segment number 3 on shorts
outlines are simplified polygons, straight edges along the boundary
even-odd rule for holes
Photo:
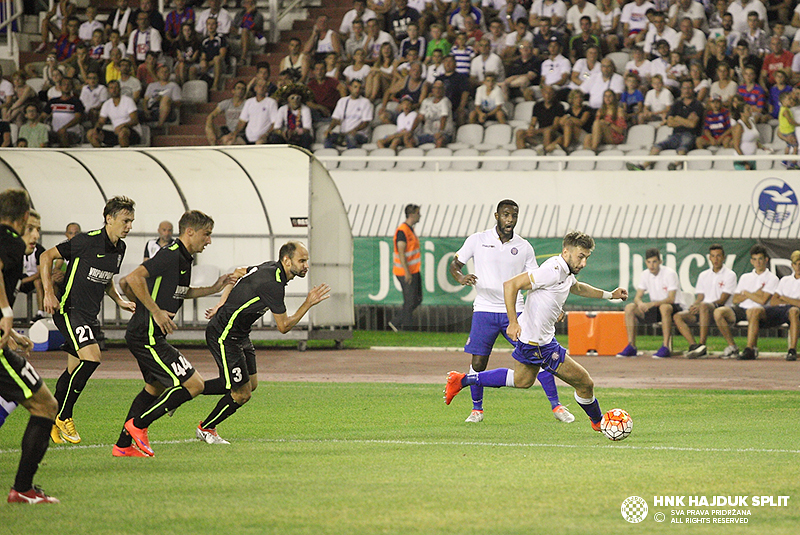
[[[231,370],[233,377],[234,382],[239,383],[242,379],[242,375],[240,367],[236,367]]]

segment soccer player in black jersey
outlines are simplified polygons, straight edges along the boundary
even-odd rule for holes
[[[25,358],[13,349],[29,352],[33,345],[30,340],[13,331],[13,312],[14,292],[18,282],[23,277],[23,258],[26,246],[20,235],[25,227],[30,209],[30,201],[26,191],[10,189],[0,193],[0,309],[2,313],[0,320],[0,393],[5,399],[19,403],[31,413],[22,441],[20,461],[14,484],[8,496],[8,503],[59,503],[58,499],[48,496],[39,488],[33,486],[33,478],[48,448],[50,431],[58,409],[56,401],[35,370]]]
[[[126,339],[128,347],[137,360],[146,386],[135,398],[126,417],[123,429],[111,455],[118,457],[155,455],[148,440],[148,427],[157,419],[203,392],[204,380],[183,355],[165,340],[177,327],[173,319],[185,300],[210,295],[222,290],[229,276],[222,275],[212,287],[190,288],[193,254],[200,253],[210,244],[214,223],[213,218],[197,210],[184,213],[179,222],[179,237],[122,279],[120,284],[126,295],[137,302],[136,311],[127,326]]]
[[[305,277],[309,268],[309,253],[305,246],[298,242],[292,241],[283,245],[279,252],[279,261],[269,261],[256,266],[238,269],[234,275],[241,276],[234,286],[225,286],[220,302],[206,314],[211,318],[206,330],[206,342],[220,370],[220,377],[205,382],[204,395],[224,394],[221,400],[196,429],[197,438],[211,444],[229,444],[216,433],[216,427],[250,399],[252,391],[257,387],[257,373],[254,347],[249,337],[252,325],[269,310],[273,313],[279,332],[285,333],[291,330],[313,306],[330,297],[328,284],[320,284],[309,291],[304,302],[292,316],[287,315],[284,301],[286,284],[295,277]]]
[[[105,292],[123,309],[134,312],[135,304],[122,298],[118,293],[112,279],[119,271],[125,252],[125,244],[123,240],[132,228],[135,203],[126,197],[118,196],[108,200],[103,211],[104,228],[80,234],[42,253],[40,260],[40,270],[44,291],[45,312],[53,314],[53,320],[66,340],[65,349],[69,354],[66,369],[58,379],[55,396],[60,408],[51,432],[51,437],[55,443],[69,442],[75,444],[81,441],[73,420],[73,407],[90,377],[100,364],[101,351],[96,337],[100,327],[97,319]],[[69,261],[64,292],[60,300],[55,296],[52,278],[53,260],[62,259]]]

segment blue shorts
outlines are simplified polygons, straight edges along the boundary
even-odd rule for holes
[[[765,319],[760,322],[760,327],[766,328],[777,327],[789,322],[789,311],[792,307],[792,305],[781,305],[777,306],[769,306],[765,307]]]
[[[501,334],[508,340],[510,344],[515,345],[508,336],[506,332],[508,325],[508,317],[506,313],[481,312],[473,312],[470,334],[464,349],[465,353],[481,356],[489,356],[491,352],[498,335]]]
[[[567,350],[560,345],[554,337],[551,342],[547,344],[539,346],[517,341],[512,357],[519,362],[533,366],[538,366],[543,370],[555,374],[560,365],[564,362],[566,356]]]

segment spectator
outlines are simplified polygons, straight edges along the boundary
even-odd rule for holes
[[[570,89],[580,89],[588,94],[589,88],[588,80],[595,74],[600,73],[601,68],[598,60],[599,54],[599,47],[594,46],[587,49],[585,57],[577,60],[573,65],[570,79],[571,81],[569,85]]]
[[[458,0],[458,6],[450,14],[447,25],[448,33],[451,37],[455,36],[457,32],[463,32],[467,29],[465,19],[469,17],[473,18],[479,28],[483,30],[486,28],[483,13],[480,9],[472,5],[470,0]]]
[[[672,90],[677,93],[680,86],[681,80],[688,78],[689,74],[689,71],[686,65],[682,61],[680,53],[676,50],[670,52],[669,57],[669,64],[667,68],[667,76],[665,80],[665,85]]]
[[[119,30],[113,29],[110,33],[109,41],[104,46],[103,59],[107,60],[111,60],[111,53],[112,49],[117,48],[120,50],[121,54],[120,59],[126,57],[127,53],[127,46],[122,42]]]
[[[5,121],[0,121],[0,147],[12,147],[12,142],[10,124]]]
[[[755,155],[759,148],[764,149],[763,145],[759,141],[760,134],[756,126],[755,114],[757,113],[755,106],[745,103],[742,105],[736,106],[732,109],[731,116],[734,122],[731,130],[732,134],[731,146],[739,155],[748,156]],[[756,170],[756,162],[752,160],[734,161],[734,168],[737,170]]]
[[[581,31],[573,36],[569,42],[569,50],[570,58],[573,63],[585,57],[587,49],[594,46],[599,49],[600,45],[600,40],[596,35],[592,34],[592,23],[590,17],[586,16],[581,17],[579,24]]]
[[[515,57],[520,45],[525,42],[535,43],[536,39],[533,33],[528,30],[528,22],[523,18],[516,20],[515,27],[515,31],[511,32],[506,35],[505,47],[503,51],[503,58],[508,61]],[[556,33],[549,30],[549,18],[547,18],[548,30],[550,37],[554,37]],[[534,43],[534,51],[536,49]]]
[[[491,52],[490,44],[488,38],[483,38],[478,42],[477,47],[479,54],[471,60],[469,73],[471,85],[476,87],[484,82],[485,75],[490,72],[494,74],[498,82],[503,82],[505,79],[505,72],[502,60],[499,56]]]
[[[668,24],[674,28],[678,27],[684,19],[689,19],[689,23],[696,29],[704,34],[708,32],[708,25],[705,8],[703,3],[693,0],[678,0],[670,6],[668,13]]]
[[[91,40],[95,30],[103,30],[104,26],[102,22],[95,20],[97,15],[97,7],[90,5],[86,8],[85,13],[87,20],[81,24],[80,23],[78,34],[79,38],[84,41],[87,42]]]
[[[591,136],[586,136],[584,142],[584,147],[595,152],[600,144],[607,144],[618,145],[624,142],[626,136],[627,128],[626,112],[625,107],[619,105],[617,95],[612,89],[608,89],[603,92],[603,102],[596,115],[593,125]]]
[[[22,137],[19,137],[16,144],[16,148],[27,148],[29,147],[28,142],[28,140]],[[9,135],[10,137],[10,132]]]
[[[692,80],[683,80],[680,87],[680,99],[674,102],[667,117],[666,125],[673,128],[672,134],[664,140],[654,145],[650,151],[650,155],[658,155],[662,150],[675,149],[678,155],[684,155],[694,148],[697,136],[701,133],[704,109],[694,96]],[[647,162],[643,165],[628,164],[629,169],[641,169],[654,167],[652,162]],[[683,164],[669,163],[668,170],[676,170]]]
[[[459,32],[456,36],[454,44],[450,51],[450,55],[455,58],[456,66],[456,72],[462,74],[469,75],[470,71],[471,62],[475,55],[473,48],[467,45],[467,37],[465,32]]]
[[[362,31],[363,29],[363,24],[370,20],[378,18],[376,14],[372,9],[367,9],[366,0],[353,0],[353,8],[344,14],[339,30],[340,35],[346,38],[350,36],[352,32],[352,23],[357,20],[362,23]]]
[[[743,35],[749,29],[748,20],[750,12],[755,12],[758,16],[759,21],[767,21],[767,16],[766,9],[763,3],[758,0],[733,0],[726,11],[731,14],[733,21],[733,29]]]
[[[422,124],[420,128],[415,128],[416,133],[416,143],[420,145],[430,143],[434,143],[436,147],[440,148],[451,142],[454,131],[452,105],[450,101],[445,95],[445,82],[438,78],[431,85],[431,96],[422,101],[417,121]]]
[[[6,101],[14,95],[14,87],[12,83],[4,78],[2,68],[0,65],[0,105],[4,104]]]
[[[365,89],[368,100],[382,99],[385,93],[389,88],[394,80],[395,72],[395,64],[392,49],[389,43],[385,43],[381,46],[380,57],[373,65],[370,73],[367,77],[365,85]]]
[[[500,21],[495,19],[490,21],[489,26],[489,31],[485,36],[489,41],[491,51],[501,57],[504,57],[504,52],[507,46],[506,41],[507,36]]]
[[[341,79],[341,74],[339,68],[339,59],[336,53],[331,52],[326,55],[323,60],[326,66],[326,76],[331,77],[337,79]]]
[[[101,108],[98,121],[93,129],[87,131],[87,139],[95,147],[119,145],[121,147],[127,147],[138,144],[140,140],[140,128],[138,118],[138,111],[134,101],[131,97],[122,94],[120,81],[114,80],[108,83],[109,98]],[[103,127],[109,120],[113,130],[109,131],[104,130]]]
[[[138,15],[145,12],[148,16],[149,26],[155,29],[161,35],[163,35],[165,28],[165,22],[163,17],[157,8],[155,0],[140,0],[140,9],[133,12],[133,19],[138,21]]]
[[[752,67],[755,73],[756,78],[754,79],[757,81],[759,76],[762,63],[762,59],[758,56],[750,54],[746,40],[740,40],[734,51],[734,60],[735,64],[734,69],[738,80],[740,84],[744,82],[745,76],[744,74],[747,67]]]
[[[147,241],[144,249],[143,258],[143,263],[155,256],[162,249],[171,245],[177,241],[173,238],[174,226],[170,221],[165,220],[160,223],[157,230],[158,234],[158,238],[153,238]]]
[[[176,59],[175,70],[176,80],[179,85],[183,85],[186,81],[196,79],[202,46],[200,39],[195,31],[193,22],[185,22],[181,27],[180,34],[174,45],[174,50]]]
[[[535,27],[539,25],[542,18],[548,18],[553,29],[561,30],[565,25],[567,9],[565,3],[561,0],[535,0],[530,7],[530,13],[529,22],[531,27]]]
[[[589,106],[594,109],[599,109],[604,106],[606,98],[604,94],[606,90],[612,90],[618,98],[623,92],[625,87],[625,83],[623,77],[615,72],[615,66],[612,60],[605,58],[600,63],[600,72],[592,75],[585,84],[585,89],[582,88],[588,95]]]
[[[668,72],[671,67],[670,56],[670,45],[666,40],[662,40],[657,43],[656,47],[659,51],[658,57],[651,60],[651,70],[653,75],[657,74],[661,75],[665,85],[669,85]]]
[[[620,104],[624,107],[626,115],[626,120],[628,124],[637,124],[639,116],[643,110],[644,96],[639,88],[639,77],[630,73],[624,76],[625,85],[625,89],[620,98]]]
[[[401,41],[400,47],[399,56],[407,61],[408,61],[407,55],[410,50],[416,50],[420,59],[424,57],[427,49],[427,44],[425,38],[419,35],[419,24],[415,22],[407,25],[407,37]]]
[[[41,32],[41,43],[34,52],[41,53],[46,50],[51,32],[54,39],[57,39],[65,33],[63,30],[63,22],[73,17],[77,6],[69,0],[59,0],[53,4],[52,8],[46,13],[42,21]]]
[[[466,29],[464,31],[467,37],[467,45],[474,48],[476,44],[483,36],[483,31],[478,27],[476,21],[471,17],[466,17],[465,22]]]
[[[450,101],[453,112],[453,116],[458,124],[463,124],[467,118],[467,109],[469,93],[469,81],[468,76],[457,72],[455,67],[456,63],[454,56],[446,56],[443,62],[445,73],[436,79],[444,81],[445,94]]]
[[[236,15],[231,26],[229,35],[231,44],[241,58],[245,65],[250,65],[250,56],[256,47],[261,48],[266,44],[266,38],[264,34],[264,20],[262,15],[256,7],[255,0],[242,0],[242,5],[243,9]]]
[[[569,89],[567,85],[571,72],[572,66],[568,59],[561,55],[561,42],[554,36],[552,36],[548,46],[549,57],[543,61],[541,69],[543,74],[543,83],[552,86],[556,93],[556,98],[560,101],[564,100],[568,93]]]
[[[747,41],[749,54],[763,58],[768,50],[769,42],[769,36],[762,27],[762,23],[757,13],[753,11],[747,14],[747,23],[748,27],[746,31],[742,33],[741,40]]]
[[[212,112],[207,117],[205,125],[205,132],[209,145],[214,145],[221,144],[228,145],[227,141],[234,141],[229,137],[235,129],[246,99],[246,84],[241,79],[234,84],[232,97],[219,102]],[[225,121],[225,125],[218,127],[215,124],[215,118],[220,115],[224,115]]]
[[[653,358],[667,358],[671,356],[669,344],[673,314],[680,312],[686,306],[683,300],[678,275],[672,268],[662,265],[660,251],[656,248],[651,248],[646,250],[645,259],[647,267],[640,276],[634,301],[625,306],[625,321],[628,338],[628,345],[616,356],[621,357],[636,357],[638,352],[636,346],[636,325],[640,322],[647,324],[661,322],[663,334],[663,343],[657,352],[653,354]],[[644,294],[649,294],[650,302],[643,302]],[[684,84],[687,88],[688,95],[688,85]]]
[[[717,67],[722,64],[726,65],[731,69],[735,68],[736,62],[733,57],[726,55],[726,46],[724,37],[708,40],[704,56],[704,62],[706,75],[713,80],[718,79]]]
[[[344,46],[345,54],[345,60],[352,61],[355,51],[360,50],[358,49],[365,50],[368,39],[363,21],[356,19],[351,25],[351,31],[348,38],[345,42]],[[284,62],[287,60],[284,57]]]
[[[768,269],[769,255],[764,245],[757,244],[750,248],[750,262],[754,269],[740,277],[732,299],[733,305],[719,307],[714,310],[714,318],[722,336],[728,345],[724,351],[721,358],[726,359],[735,358],[741,360],[754,360],[758,355],[756,347],[761,309],[766,305],[778,288],[779,278]],[[730,330],[730,325],[740,321],[748,321],[747,345],[744,351],[740,354]]]
[[[776,83],[775,74],[778,70],[791,69],[794,58],[794,55],[789,51],[784,49],[781,37],[777,35],[773,35],[770,39],[770,51],[764,58],[760,75],[760,85],[765,88],[770,87]]]
[[[222,88],[222,76],[226,70],[227,64],[227,54],[228,48],[226,36],[217,33],[217,19],[212,18],[208,18],[206,22],[207,27],[206,36],[201,45],[200,61],[198,67],[198,75],[209,81],[209,90],[220,91]]]
[[[67,29],[56,41],[54,45],[54,51],[58,61],[64,61],[72,57],[78,45],[82,42],[78,35],[78,30],[80,23],[76,16],[67,18],[66,25]]]
[[[370,66],[364,62],[366,53],[363,49],[358,49],[354,52],[353,59],[353,64],[346,67],[343,72],[344,79],[348,85],[350,81],[354,79],[358,79],[365,83],[368,76],[371,70]]]
[[[250,99],[254,94],[254,85],[257,80],[264,80],[267,84],[267,96],[271,96],[277,89],[277,86],[270,81],[271,73],[270,63],[265,61],[256,63],[256,75],[247,83],[247,95]]]
[[[706,112],[704,119],[703,135],[698,138],[696,144],[698,149],[704,149],[709,147],[728,148],[731,146],[732,137],[730,117],[729,111],[723,107],[722,101],[720,95],[715,95],[710,98],[709,108]]]
[[[619,35],[623,26],[620,25],[621,11],[615,0],[600,0],[598,5],[597,18],[599,25],[599,31],[601,44],[601,48],[608,53],[616,52],[620,47]]]
[[[367,52],[367,63],[373,64],[380,59],[381,50],[383,45],[388,43],[391,47],[393,56],[397,55],[398,51],[396,44],[390,34],[381,30],[376,19],[373,19],[367,22],[367,41],[364,48]]]
[[[222,7],[222,0],[209,0],[209,8],[199,13],[196,18],[195,27],[196,32],[203,38],[207,36],[207,26],[206,21],[210,18],[215,18],[218,22],[217,29],[217,33],[223,35],[227,36],[231,29],[233,19],[228,11]]]
[[[187,0],[175,0],[175,8],[167,14],[163,38],[167,45],[165,48],[169,51],[175,50],[183,30],[183,25],[188,24],[193,30],[195,23],[195,12],[192,6],[187,7]]]
[[[103,29],[96,29],[93,34],[88,46],[89,58],[96,61],[100,64],[103,62],[105,50],[104,35]]]
[[[181,89],[176,83],[169,80],[170,75],[169,70],[164,64],[159,64],[156,69],[157,79],[158,80],[148,85],[144,95],[148,119],[156,123],[156,128],[162,128],[167,121],[175,121],[177,118],[177,111],[180,107],[181,95]]]
[[[710,89],[710,84],[708,80],[704,75],[703,69],[699,63],[694,62],[690,65],[689,76],[693,83],[695,96],[701,103],[705,102],[709,95]]]
[[[99,112],[102,105],[109,97],[107,88],[103,85],[99,85],[99,75],[94,71],[87,73],[87,82],[82,88],[80,95],[80,99],[84,107],[84,112],[88,121],[94,126],[99,118]]]
[[[767,97],[766,93],[762,87],[756,83],[756,71],[753,66],[747,65],[743,71],[744,83],[739,86],[737,90],[738,95],[742,97],[747,104],[755,106],[755,110],[752,110],[753,116],[756,122],[761,122],[767,120],[769,116],[766,109]]]
[[[301,51],[301,40],[293,36],[290,40],[288,45],[289,51],[288,55],[283,58],[278,69],[282,72],[288,70],[293,81],[301,83],[305,83],[310,70],[308,55]],[[362,25],[359,22],[359,27]]]
[[[567,11],[566,18],[566,27],[568,32],[573,35],[577,34],[579,29],[582,32],[590,32],[597,23],[597,8],[593,3],[589,3],[585,0],[575,0]],[[583,30],[581,26],[581,20],[584,16],[588,16],[590,21],[588,30]]]
[[[643,88],[647,88],[651,86],[652,66],[650,60],[646,58],[641,44],[637,44],[632,51],[632,59],[625,64],[625,74],[632,74],[637,75]]]
[[[733,16],[729,13],[723,11],[723,13],[720,18],[720,26],[711,26],[708,37],[709,40],[718,40],[722,38],[725,44],[724,54],[730,55],[733,51],[741,37],[741,33],[737,31],[733,30]],[[721,3],[727,0],[717,0],[717,8],[727,9],[727,6]]]
[[[148,13],[140,10],[136,16],[137,29],[131,32],[127,51],[127,55],[138,64],[144,62],[146,58],[147,52],[161,53],[162,49],[161,35],[158,31],[150,25],[150,19]]]
[[[798,141],[795,133],[798,123],[795,119],[792,108],[797,105],[797,99],[793,92],[785,92],[780,94],[779,123],[776,132],[776,136],[787,144],[784,154],[798,155]],[[800,165],[800,161],[793,160],[791,161],[784,161],[783,165],[791,169],[796,169]]]
[[[680,30],[678,42],[676,50],[681,53],[682,60],[687,63],[702,61],[706,45],[706,37],[704,33],[693,26],[692,20],[687,17],[680,20]]]
[[[385,93],[378,114],[384,124],[394,122],[394,118],[387,112],[386,107],[390,100],[400,101],[404,97],[408,96],[411,100],[413,109],[417,109],[419,105],[427,96],[428,92],[428,88],[422,76],[422,64],[414,61],[411,65],[406,76],[397,80]]]
[[[34,148],[39,148],[48,147],[49,143],[49,131],[48,127],[40,122],[40,114],[38,106],[35,103],[31,102],[24,106],[24,115],[26,122],[19,128],[19,137],[26,139],[29,147]]]
[[[254,83],[255,96],[246,100],[236,127],[226,144],[265,144],[274,127],[278,109],[276,101],[267,95],[267,82],[261,78]]]
[[[660,121],[666,124],[667,115],[674,101],[672,93],[664,87],[662,75],[658,74],[653,76],[651,80],[652,88],[645,96],[644,109],[639,118],[639,123],[641,124],[653,121]]]
[[[545,84],[542,88],[542,100],[535,103],[530,124],[526,130],[518,130],[515,139],[517,148],[522,149],[536,144],[541,138],[545,153],[550,152],[555,149],[563,139],[558,135],[557,124],[558,119],[566,114],[562,105],[556,99],[556,95],[553,87]]]
[[[106,84],[113,80],[119,80],[121,77],[121,62],[124,54],[117,48],[113,48],[110,53],[110,59],[105,68],[105,80]]]
[[[727,107],[730,106],[731,100],[738,91],[738,85],[730,78],[731,69],[726,63],[722,63],[717,66],[718,79],[719,80],[711,84],[709,93],[712,98],[716,96],[720,97],[723,107]]]
[[[386,30],[392,35],[396,42],[400,42],[408,37],[408,25],[418,23],[420,16],[418,11],[408,6],[408,0],[394,0],[394,4],[395,8],[389,12],[386,18]]]
[[[23,271],[24,277],[20,279],[18,291],[21,293],[28,294],[35,291],[37,300],[37,313],[31,320],[31,325],[37,321],[44,318],[45,314],[43,304],[44,293],[39,271],[39,261],[41,254],[45,249],[39,242],[41,234],[41,217],[38,212],[31,210],[28,218],[22,238],[26,246],[25,255],[23,258]]]
[[[517,21],[524,18],[527,21],[529,17],[527,10],[528,3],[511,2],[507,2],[502,8],[497,17],[503,26],[503,31],[507,33],[513,30]],[[488,17],[487,20],[491,20]]]
[[[647,10],[655,8],[651,2],[644,0],[635,0],[624,5],[621,10],[620,21],[623,26],[623,44],[624,48],[632,48],[636,42],[641,41],[639,33],[647,33],[647,25],[648,21],[646,16]]]
[[[436,49],[428,60],[428,64],[426,70],[426,81],[430,86],[441,75],[444,73],[444,57],[442,52],[440,49]]]
[[[430,40],[427,45],[426,57],[431,57],[434,50],[438,49],[442,51],[442,56],[448,56],[452,44],[443,36],[444,30],[443,25],[435,23],[430,26]]]
[[[134,27],[135,18],[131,18],[132,10],[128,4],[128,0],[117,0],[116,4],[117,8],[108,18],[105,25],[106,33],[110,36],[111,32],[117,31],[120,37],[123,41],[127,40]]]
[[[384,148],[388,147],[394,150],[401,144],[407,148],[413,148],[415,145],[414,131],[418,123],[417,118],[419,113],[412,109],[412,98],[407,95],[401,98],[399,106],[400,112],[397,116],[396,121],[397,128],[395,132],[377,141],[378,148]]]
[[[340,38],[338,33],[328,27],[328,18],[325,14],[318,17],[309,39],[306,43],[303,51],[308,54],[312,55],[314,61],[323,60],[328,53],[333,52],[340,57],[343,51]]]
[[[591,119],[592,115],[592,110],[584,103],[583,94],[580,90],[571,90],[567,99],[569,106],[566,113],[558,119],[556,123],[563,133],[563,141],[559,144],[567,152],[574,141],[582,143],[584,138],[591,133],[593,126]],[[545,146],[546,152],[549,147]]]
[[[530,42],[525,41],[519,46],[520,56],[512,61],[505,80],[499,84],[510,100],[522,95],[528,101],[534,100],[534,94],[530,86],[535,84],[538,80],[541,69],[541,62],[533,54],[533,47]]]
[[[298,84],[293,84],[280,89],[276,95],[279,100],[284,100],[288,102],[278,109],[273,131],[269,137],[268,143],[277,144],[292,144],[310,150],[313,142],[313,135],[312,116],[310,108],[303,103],[311,95],[305,86]]]
[[[157,80],[156,70],[157,62],[156,63],[157,54],[151,51],[147,53],[145,61],[138,66],[137,71],[137,77],[141,83],[142,87],[146,87]]]
[[[347,89],[340,81],[325,76],[325,65],[322,61],[314,64],[313,75],[307,85],[313,96],[313,101],[310,101],[306,104],[312,109],[312,119],[315,124],[326,118],[330,118],[333,111],[339,99],[347,95]]]
[[[349,86],[350,94],[338,101],[332,115],[332,119],[325,133],[326,137],[325,142],[326,148],[332,148],[338,145],[344,145],[348,148],[356,148],[369,141],[369,126],[373,118],[373,107],[371,102],[366,98],[360,95],[362,84],[359,80],[352,80]],[[334,135],[333,130],[340,125],[340,133]]]
[[[476,90],[474,102],[474,108],[470,114],[469,123],[478,123],[482,125],[488,120],[495,120],[502,124],[506,124],[506,114],[504,110],[505,98],[502,90],[497,84],[497,74],[488,71],[485,75],[484,82]]]
[[[65,74],[70,78],[75,79],[80,83],[85,83],[88,72],[94,72],[101,73],[102,67],[100,61],[93,59],[89,56],[89,49],[85,42],[81,42],[76,48],[75,54],[68,60],[64,64],[66,70]]]
[[[383,15],[391,9],[392,5],[392,0],[367,0],[367,7],[375,12],[377,16]]]
[[[65,77],[61,70],[53,72],[51,77],[52,81],[52,85],[45,90],[39,93],[39,98],[45,102],[49,100],[54,98],[58,98],[61,94],[60,87],[61,80]]]
[[[37,97],[35,91],[26,82],[26,76],[24,72],[20,70],[11,75],[11,81],[14,88],[14,92],[4,103],[0,108],[2,111],[2,120],[10,123],[15,122],[19,125],[22,121],[22,116],[24,107],[27,103],[36,101]]]

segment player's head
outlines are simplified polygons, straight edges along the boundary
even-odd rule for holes
[[[21,189],[8,189],[0,193],[0,222],[9,225],[20,233],[24,231],[30,208],[30,199],[27,192]]]
[[[134,218],[135,208],[135,202],[124,196],[115,196],[107,201],[103,213],[107,233],[113,242],[119,238],[124,238],[130,232]]]
[[[579,231],[570,231],[564,238],[562,243],[563,245],[562,256],[568,265],[571,273],[577,275],[586,265],[588,258],[593,252],[595,245],[594,239],[589,235]]]
[[[795,250],[791,255],[790,260],[791,258],[792,267],[795,277],[800,277],[800,250]]]
[[[767,267],[770,258],[767,250],[762,244],[754,244],[750,250],[750,261],[757,273],[763,272]]]
[[[181,241],[191,254],[202,252],[206,246],[211,243],[211,235],[213,231],[214,222],[212,218],[201,211],[196,210],[192,210],[184,213],[179,221],[179,237]],[[170,239],[172,234],[172,224],[165,220],[162,224],[169,224],[169,233]],[[161,224],[159,227],[159,234],[161,237]]]
[[[415,204],[407,204],[404,211],[407,221],[411,219],[414,221],[408,224],[412,226],[419,221],[420,217],[420,206]]]
[[[708,257],[712,267],[715,272],[719,270],[724,263],[725,257],[725,253],[722,244],[712,244],[709,248],[709,253]]]
[[[35,247],[39,240],[41,233],[41,216],[37,211],[30,210],[29,215],[24,230],[22,238],[26,245],[26,254],[29,255],[35,250]]]
[[[75,222],[71,222],[66,225],[65,231],[65,235],[68,241],[81,232],[81,228],[79,223]]]
[[[279,260],[286,273],[288,274],[290,280],[296,276],[304,279],[309,269],[309,254],[307,249],[301,242],[295,241],[286,242],[280,249],[279,254]]]
[[[496,213],[494,214],[497,222],[497,228],[498,234],[502,238],[510,239],[518,220],[519,208],[515,201],[508,199],[504,199],[498,203]]]
[[[646,250],[645,256],[645,260],[647,268],[650,272],[654,274],[658,274],[662,262],[660,252],[658,248],[650,248]]]

